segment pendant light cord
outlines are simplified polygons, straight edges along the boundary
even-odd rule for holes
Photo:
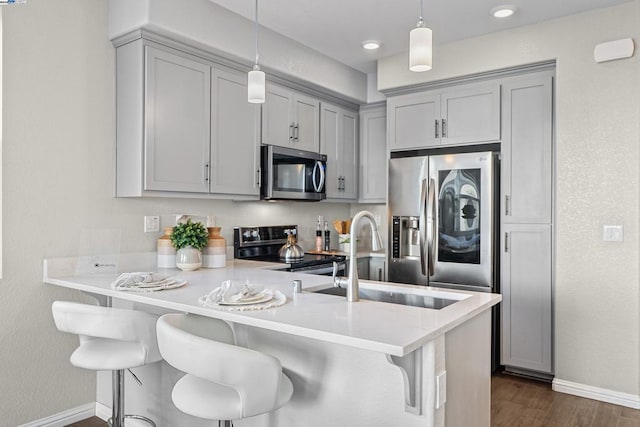
[[[257,68],[258,64],[259,57],[258,50],[258,0],[255,0],[255,65]]]
[[[422,27],[424,26],[423,13],[423,0],[420,0],[420,13],[419,20],[417,24],[417,27]],[[256,1],[257,3],[257,0]]]

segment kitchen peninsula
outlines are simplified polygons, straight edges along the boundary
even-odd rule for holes
[[[350,304],[342,297],[312,292],[331,285],[329,277],[269,270],[274,264],[233,260],[227,263],[227,268],[184,272],[166,269],[161,271],[187,281],[187,286],[177,289],[146,293],[115,291],[110,287],[118,272],[95,272],[81,267],[84,261],[75,257],[44,260],[44,283],[78,290],[96,297],[101,304],[133,308],[160,314],[171,311],[186,312],[225,320],[233,324],[239,344],[277,356],[294,385],[294,395],[291,401],[275,413],[236,422],[236,426],[384,426],[396,424],[407,426],[452,426],[461,425],[490,426],[490,347],[491,309],[502,297],[494,294],[437,290],[414,286],[361,281],[361,288],[391,289],[395,292],[457,300],[454,304],[438,310],[365,300]],[[170,402],[170,388],[180,374],[165,362],[135,369],[145,384],[142,388],[128,387],[127,409],[153,417],[159,425],[201,426],[200,421],[179,413]],[[283,306],[266,310],[248,311],[224,311],[201,306],[197,300],[228,279],[245,281],[283,292],[288,300]],[[154,254],[120,255],[118,271],[154,271]],[[109,383],[98,378],[98,403],[109,403]],[[294,293],[291,284],[294,279],[302,280],[303,292]]]

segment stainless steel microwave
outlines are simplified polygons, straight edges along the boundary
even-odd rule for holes
[[[326,198],[325,185],[325,176],[327,156],[318,153],[264,144],[261,148],[261,198],[267,200],[291,200],[318,201]]]

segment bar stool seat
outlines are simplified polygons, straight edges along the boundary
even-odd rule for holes
[[[162,359],[157,346],[155,327],[158,316],[139,311],[104,307],[65,301],[55,301],[52,305],[52,312],[56,326],[60,331],[79,335],[80,345],[70,356],[70,361],[73,366],[91,370],[113,370],[113,396],[111,425],[115,427],[123,427],[125,417],[143,420],[155,427],[154,421],[138,415],[124,415],[124,370],[156,362]],[[135,375],[135,379],[141,384]]]
[[[200,418],[223,421],[240,419],[274,411],[289,401],[293,393],[293,386],[289,378],[283,373],[280,361],[275,357],[253,350],[235,345],[235,337],[229,325],[221,320],[186,314],[167,314],[160,317],[157,323],[157,333],[159,349],[165,361],[179,370],[186,373],[175,385],[172,391],[172,399],[175,406],[183,412]]]

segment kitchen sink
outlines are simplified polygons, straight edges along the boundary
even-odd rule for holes
[[[465,298],[465,295],[458,299],[441,297],[432,295],[425,295],[425,291],[412,293],[400,292],[399,290],[377,289],[366,288],[361,286],[359,290],[359,295],[361,299],[390,303],[438,310],[451,305]],[[346,297],[347,289],[332,286],[319,289],[311,290],[311,292]],[[456,294],[450,294],[453,296],[459,296]]]

